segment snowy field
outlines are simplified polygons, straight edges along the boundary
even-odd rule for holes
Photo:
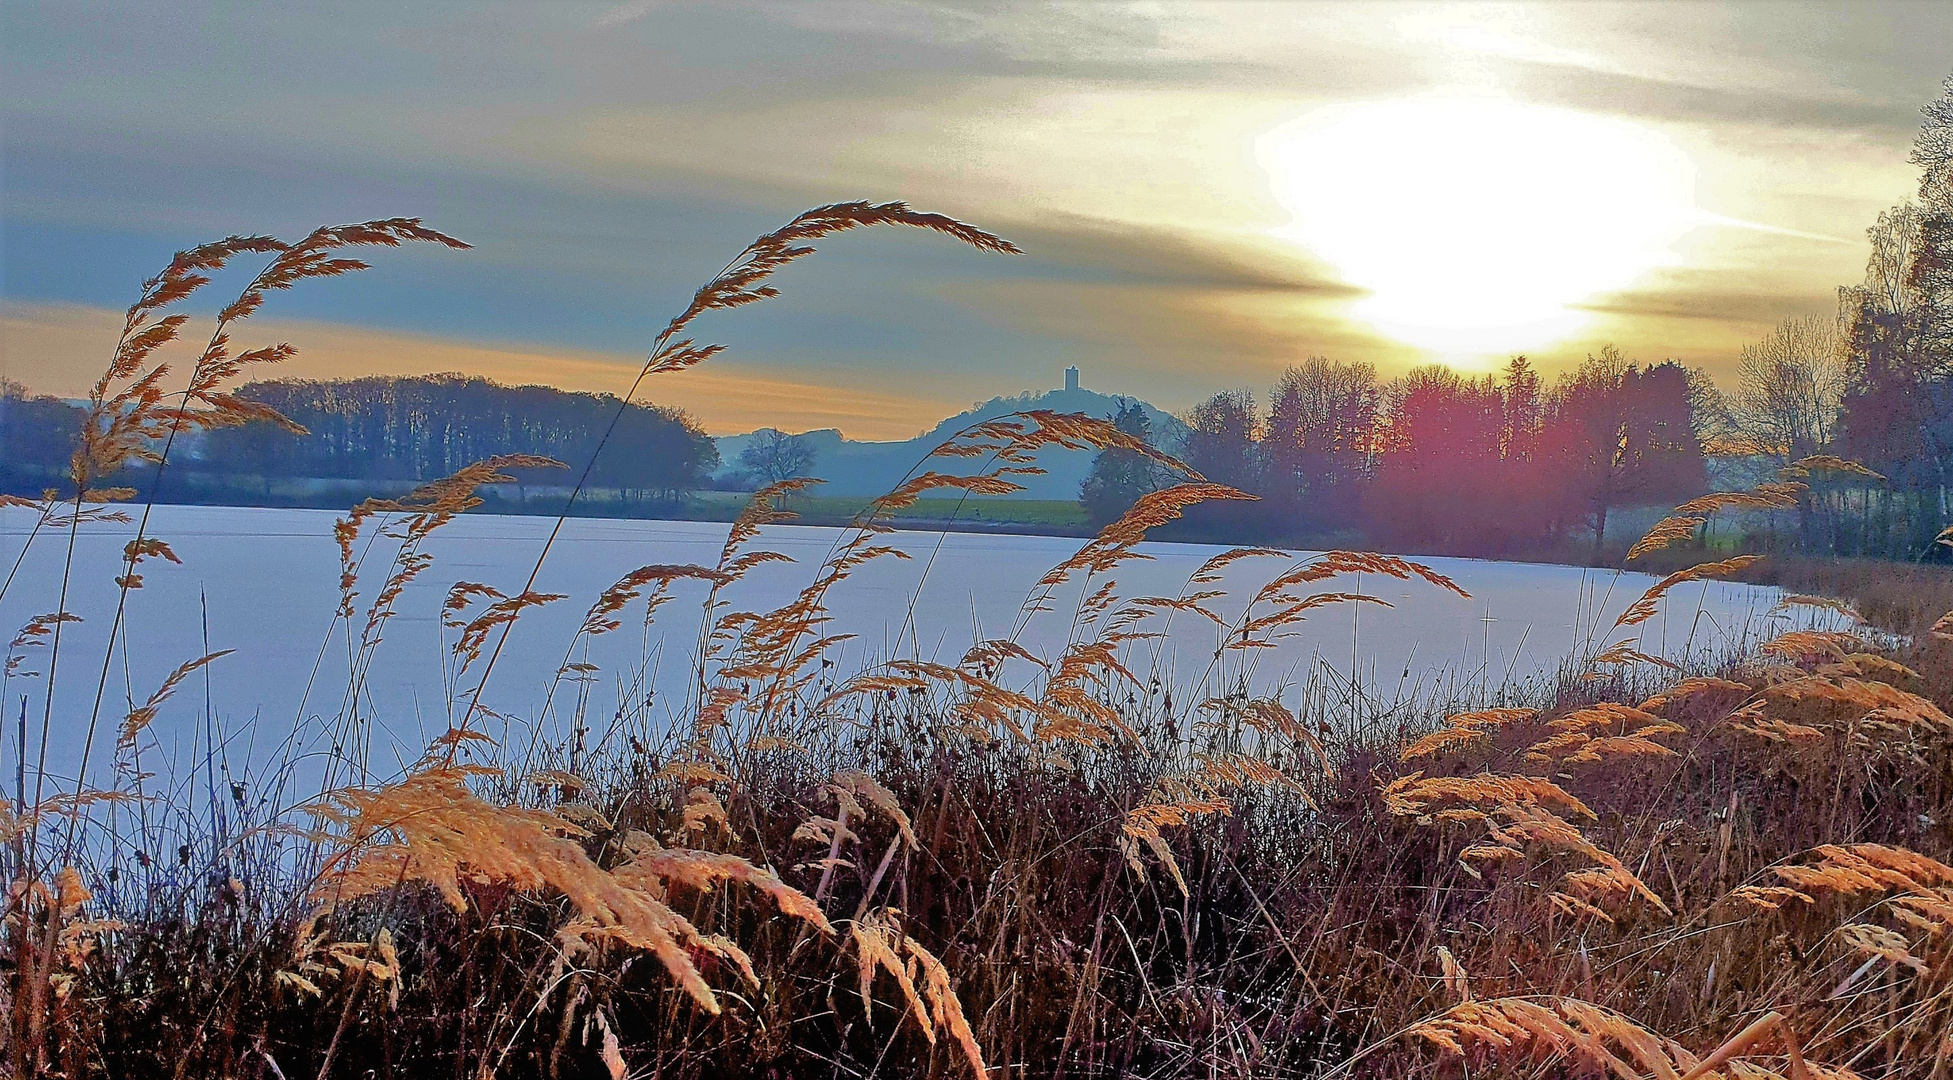
[[[178,664],[212,650],[236,650],[185,681],[147,733],[142,768],[169,774],[200,758],[212,737],[230,762],[282,755],[289,738],[300,752],[318,752],[348,693],[348,646],[333,614],[338,603],[338,558],[329,511],[158,506],[149,525],[184,561],[144,563],[145,587],[130,594],[126,642],[109,666],[94,760],[111,758],[115,728]],[[1364,702],[1457,699],[1552,674],[1569,652],[1604,647],[1612,619],[1655,580],[1644,575],[1475,560],[1433,559],[1427,562],[1472,594],[1468,600],[1424,584],[1366,577],[1359,586],[1394,605],[1322,608],[1276,649],[1260,651],[1252,677],[1257,693],[1356,684]],[[714,563],[727,531],[724,524],[583,519],[568,521],[536,585],[569,598],[523,614],[495,668],[483,702],[520,725],[536,719],[555,672],[569,659],[599,668],[587,685],[558,688],[546,728],[558,728],[580,707],[597,732],[620,707],[650,696],[658,723],[682,709],[698,637],[703,583],[683,582],[647,629],[638,604],[622,613],[624,627],[566,655],[575,630],[597,594],[632,568],[651,563]],[[954,662],[973,641],[1009,633],[1037,577],[1076,549],[1079,540],[1004,535],[897,533],[890,540],[914,558],[871,563],[832,593],[833,630],[856,635],[831,653],[839,674],[892,654]],[[434,564],[404,593],[366,676],[362,711],[374,718],[376,771],[408,761],[449,724],[452,631],[442,628],[439,609],[450,585],[459,579],[519,591],[552,524],[550,519],[469,515],[454,521],[426,546]],[[119,553],[133,526],[84,525],[75,544],[67,608],[84,621],[65,626],[48,743],[48,772],[71,776],[94,707],[115,603]],[[1773,612],[1775,589],[1710,583],[1678,588],[1660,616],[1641,627],[1640,649],[1675,659],[1712,656],[1807,620]],[[770,610],[806,582],[835,543],[838,529],[780,526],[767,529],[760,543],[795,560],[763,566],[727,592],[734,608]],[[57,606],[68,537],[45,531],[35,538],[0,608],[7,633]],[[1187,687],[1203,673],[1216,640],[1212,625],[1181,614],[1165,640],[1134,645],[1129,665]],[[1118,577],[1123,595],[1175,595],[1194,568],[1221,548],[1151,543]],[[37,758],[49,650],[30,647],[6,688],[5,776],[13,777],[21,699],[27,699],[28,760]],[[1078,596],[1075,588],[1030,622],[1019,641],[1048,657],[1062,648]],[[0,571],[15,565],[35,518],[31,511],[0,509]],[[1289,566],[1284,559],[1248,559],[1228,567],[1226,583],[1238,596]],[[361,612],[378,587],[398,544],[382,539],[367,548]],[[1357,588],[1344,578],[1326,588]]]

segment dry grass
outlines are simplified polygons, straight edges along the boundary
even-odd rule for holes
[[[1788,591],[1846,600],[1873,625],[1913,638],[1925,635],[1936,621],[1953,609],[1953,567],[1943,563],[1899,563],[1875,560],[1817,560],[1798,557],[1771,558],[1744,579],[1779,585]]]
[[[728,586],[780,555],[765,544],[798,480],[757,492],[711,566],[649,562],[592,599],[549,694],[577,699],[568,736],[500,746],[483,733],[496,655],[523,612],[565,599],[522,583],[455,582],[440,613],[451,632],[449,726],[404,773],[375,776],[366,671],[409,581],[434,569],[425,541],[513,469],[557,463],[497,458],[399,500],[363,503],[338,528],[348,694],[330,723],[334,755],[321,771],[279,762],[274,807],[155,791],[139,763],[147,726],[208,654],[185,663],[123,723],[113,784],[59,786],[0,814],[10,889],[1,944],[12,1075],[342,1076],[959,1075],[1319,1076],[1948,1077],[1953,1043],[1953,719],[1946,716],[1953,645],[1925,631],[1899,649],[1873,631],[1788,634],[1713,672],[1676,673],[1634,648],[1632,632],[1679,582],[1757,570],[1745,556],[1675,570],[1615,622],[1623,636],[1529,699],[1443,716],[1382,718],[1251,695],[1258,657],[1286,630],[1324,606],[1368,603],[1363,574],[1461,591],[1420,563],[1372,553],[1235,549],[1208,560],[1174,596],[1125,596],[1117,583],[1148,532],[1200,501],[1243,498],[1098,420],[1033,411],[978,423],[945,441],[898,489],[866,506],[798,593],[774,610],[738,610]],[[905,555],[884,540],[889,519],[922,500],[1008,493],[1047,447],[1145,452],[1183,482],[1146,498],[1045,575],[1010,629],[945,664],[910,655],[845,675],[830,669],[832,603],[860,566]],[[181,323],[151,322],[216,255],[187,253],[146,289],[92,415],[105,449],[78,458],[73,498],[36,504],[47,530],[102,516],[115,454],[162,456],[177,425],[223,421],[232,362],[206,348],[183,404],[170,411],[143,361]],[[587,736],[577,641],[650,620],[690,596],[702,607],[685,725]],[[843,204],[814,210],[750,246],[666,327],[639,378],[692,366],[718,350],[678,337],[700,315],[772,296],[769,276],[826,234],[880,223],[919,226],[994,252],[1014,250],[986,232],[898,205]],[[1176,618],[1212,623],[1216,644],[1202,671],[1163,681],[1141,649]],[[1694,500],[1637,545],[1637,558],[1689,537],[1707,515],[1791,491],[1789,475],[1756,490]],[[9,652],[7,678],[54,667],[65,610],[31,618]],[[275,256],[258,290],[329,267],[329,244],[229,243]],[[1221,568],[1258,559],[1276,568],[1230,612]],[[1884,625],[1927,627],[1952,607],[1889,619],[1863,576],[1850,594]],[[163,540],[139,535],[118,570],[126,600],[142,559],[175,557]],[[1070,627],[1063,649],[1043,657],[1017,643],[1039,618]],[[214,341],[256,304],[227,308]]]

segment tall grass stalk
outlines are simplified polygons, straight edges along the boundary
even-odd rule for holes
[[[102,485],[135,460],[164,466],[177,430],[277,419],[221,389],[245,363],[283,359],[287,345],[231,357],[225,328],[251,313],[265,290],[358,267],[329,253],[349,244],[449,239],[401,219],[321,231],[295,244],[244,237],[184,253],[146,286],[95,396],[71,500],[30,504],[39,532],[130,523],[111,626],[73,788],[46,795],[55,667],[69,592],[14,640],[6,679],[46,640],[41,758],[28,801],[24,712],[0,945],[11,1075],[778,1075],[1513,1076],[1946,1078],[1953,1053],[1953,645],[1953,616],[1900,637],[1830,600],[1788,598],[1817,621],[1719,657],[1647,633],[1677,587],[1759,571],[1748,555],[1677,567],[1610,621],[1597,595],[1555,679],[1492,686],[1489,654],[1470,676],[1382,689],[1352,625],[1350,670],[1322,657],[1303,674],[1265,672],[1263,652],[1309,617],[1374,602],[1378,580],[1465,593],[1422,563],[1367,551],[1224,550],[1162,597],[1126,585],[1149,532],[1203,501],[1243,498],[1097,418],[1026,411],[958,431],[855,520],[781,604],[748,610],[747,575],[788,557],[768,544],[804,479],[757,492],[710,566],[650,559],[591,600],[537,713],[512,718],[487,687],[517,621],[565,597],[535,591],[565,518],[558,516],[519,587],[456,581],[441,604],[446,727],[414,762],[387,776],[371,740],[393,707],[368,682],[390,620],[416,602],[442,529],[515,471],[560,464],[512,454],[355,509],[338,523],[342,598],[315,663],[343,633],[347,682],[337,709],[235,759],[209,690],[223,642],[209,639],[145,700],[131,686],[112,787],[88,787],[87,763],[114,656],[140,646],[120,617],[147,561],[177,554],[107,503],[126,493]],[[926,495],[1004,495],[1048,453],[1111,449],[1151,455],[1177,482],[1147,496],[1042,577],[1006,630],[945,661],[924,655],[919,582],[888,654],[842,672],[832,621],[860,567],[908,555],[885,537],[891,517]],[[774,296],[771,276],[828,235],[876,223],[918,226],[996,253],[1016,250],[992,234],[898,204],[847,203],[813,209],[745,248],[661,330],[627,394],[719,352],[681,336],[699,316]],[[166,406],[155,351],[183,322],[163,312],[246,251],[273,258],[223,315],[176,402]],[[653,716],[659,611],[689,588],[702,605],[686,700],[668,724]],[[150,778],[155,719],[193,675],[206,690],[188,773]],[[642,618],[640,667],[617,672],[617,715],[591,740],[592,640],[622,629]],[[1789,477],[1685,504],[1635,548],[1648,561],[1720,510],[1786,496]],[[1213,645],[1183,670],[1165,635],[1187,618],[1213,627]],[[1023,644],[1046,621],[1063,630],[1049,654]],[[60,827],[65,840],[44,865],[40,832]],[[138,806],[132,835],[112,808]]]

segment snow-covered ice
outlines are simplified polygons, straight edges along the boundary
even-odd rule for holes
[[[155,508],[148,532],[167,541],[184,563],[145,562],[145,587],[129,595],[126,648],[110,664],[96,740],[98,762],[132,702],[140,704],[178,664],[208,650],[236,650],[188,679],[148,732],[149,766],[195,754],[205,730],[225,732],[227,757],[261,758],[307,717],[333,717],[346,694],[348,647],[332,616],[338,602],[338,558],[331,511],[164,506]],[[1394,606],[1326,607],[1255,662],[1256,692],[1306,681],[1311,671],[1350,674],[1382,698],[1446,685],[1496,685],[1550,674],[1571,650],[1606,646],[1607,625],[1655,579],[1647,575],[1440,557],[1426,561],[1472,594],[1467,600],[1422,583],[1365,577],[1360,586]],[[976,639],[1007,634],[1038,577],[1077,548],[1075,539],[985,534],[895,533],[889,539],[913,558],[878,560],[835,588],[832,630],[857,635],[832,653],[839,673],[892,653],[953,661]],[[408,760],[450,721],[441,602],[455,580],[483,582],[512,593],[520,589],[553,523],[552,519],[465,514],[426,545],[435,562],[402,596],[365,681],[378,738]],[[565,524],[535,586],[569,598],[522,615],[483,699],[500,715],[534,717],[584,614],[600,590],[645,563],[713,563],[728,529],[719,523],[574,519]],[[49,743],[49,772],[71,775],[92,713],[117,592],[112,580],[132,525],[91,524],[76,537],[67,608],[83,620],[65,627]],[[568,658],[599,665],[587,708],[607,718],[622,698],[656,690],[659,710],[681,707],[698,636],[703,583],[685,581],[646,632],[637,605],[623,613],[624,626]],[[1658,655],[1714,654],[1793,624],[1793,617],[1774,613],[1776,589],[1708,582],[1676,590],[1660,616],[1640,628],[1639,648]],[[727,592],[734,608],[769,610],[806,583],[841,531],[776,525],[760,541],[796,561],[763,566]],[[6,633],[57,606],[68,537],[43,531],[33,542],[0,609]],[[1198,677],[1215,645],[1213,626],[1182,614],[1164,643],[1136,643],[1135,664],[1181,684]],[[1176,595],[1194,568],[1220,549],[1198,545],[1152,544],[1119,574],[1122,595]],[[28,699],[29,759],[36,757],[48,650],[32,648],[6,687],[5,772],[12,775],[20,699]],[[1063,647],[1078,594],[1074,589],[1032,622],[1020,641],[1047,656]],[[35,519],[32,511],[0,510],[0,571],[13,565]],[[1248,559],[1229,566],[1225,581],[1238,592],[1251,590],[1288,565],[1278,559]],[[362,612],[397,545],[382,539],[368,550]]]

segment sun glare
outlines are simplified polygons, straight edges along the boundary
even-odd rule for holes
[[[1671,246],[1702,218],[1694,200],[1694,164],[1661,134],[1629,121],[1521,103],[1493,94],[1448,94],[1326,108],[1266,132],[1256,148],[1275,195],[1294,220],[1276,232],[1307,247],[1367,294],[1353,305],[1353,315],[1391,337],[1453,361],[1471,362],[1545,345],[1580,331],[1586,318],[1573,305],[1627,285],[1655,267],[1677,261]]]

